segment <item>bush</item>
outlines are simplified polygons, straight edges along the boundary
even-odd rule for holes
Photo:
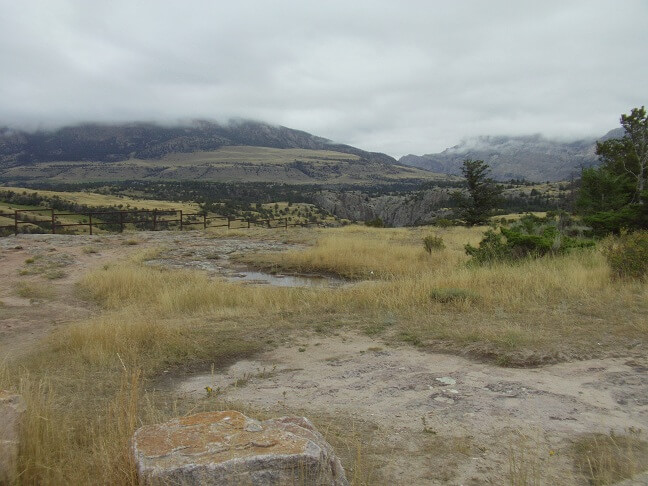
[[[369,227],[384,228],[385,226],[384,221],[380,218],[378,217],[372,220],[365,221],[365,225]]]
[[[446,228],[450,227],[455,226],[455,222],[452,220],[445,218],[439,218],[435,220],[433,224],[438,227],[442,228]]]
[[[472,261],[479,264],[484,264],[502,261],[513,261],[528,258],[537,258],[546,255],[561,254],[575,248],[594,247],[594,242],[590,240],[571,237],[566,235],[567,227],[562,232],[555,220],[551,218],[540,218],[527,214],[509,228],[502,226],[499,233],[494,230],[488,230],[477,248],[470,245],[465,246],[466,253],[472,257]]]
[[[465,245],[465,252],[472,257],[472,262],[479,264],[487,264],[501,261],[512,260],[511,250],[507,245],[502,234],[489,229],[484,235],[477,248],[469,244]]]
[[[438,251],[444,249],[445,245],[442,238],[439,236],[433,235],[429,235],[423,238],[423,243],[425,251],[430,254],[434,251]]]
[[[646,279],[648,276],[648,231],[640,231],[630,234],[625,234],[609,243],[605,249],[605,256],[612,269],[613,275],[618,278],[625,278]]]

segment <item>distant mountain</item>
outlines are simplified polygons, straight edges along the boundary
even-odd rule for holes
[[[196,121],[180,126],[167,126],[148,123],[110,124],[87,124],[64,127],[56,130],[29,132],[0,127],[0,183],[13,183],[46,181],[77,182],[131,180],[186,180],[315,183],[372,183],[431,180],[437,177],[425,171],[400,165],[394,158],[382,153],[369,152],[347,145],[339,144],[306,132],[259,122],[243,120],[223,124],[206,121]]]
[[[498,180],[523,179],[536,182],[566,180],[573,176],[578,176],[582,167],[597,165],[598,159],[595,153],[596,139],[585,139],[572,142],[563,142],[548,139],[540,135],[532,136],[486,136],[465,140],[459,144],[436,154],[417,155],[407,155],[398,160],[402,164],[444,174],[457,175],[461,173],[460,168],[465,159],[476,159],[483,160],[492,168],[492,176]],[[623,136],[623,129],[619,128],[611,131],[599,140]]]
[[[57,130],[29,132],[0,128],[0,167],[59,161],[85,161],[112,162],[130,159],[156,159],[171,153],[186,153],[215,150],[225,146],[249,146],[279,148],[298,148],[314,150],[327,150],[356,155],[367,161],[387,163],[396,163],[395,159],[385,154],[368,152],[346,145],[334,143],[327,139],[301,131],[254,121],[232,121],[226,124],[198,120],[184,126],[167,126],[148,123],[113,124],[86,124],[64,127]]]

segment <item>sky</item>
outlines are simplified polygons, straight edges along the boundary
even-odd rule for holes
[[[564,140],[599,136],[619,126],[619,115],[648,102],[648,0],[443,0],[357,0],[351,1],[271,0],[204,1],[192,0],[0,0],[0,124],[20,128],[50,128],[78,122],[154,121],[171,124],[198,118],[222,121],[232,118],[253,119],[298,129],[367,150],[384,152],[394,156],[439,152],[467,138],[483,135],[541,135]]]

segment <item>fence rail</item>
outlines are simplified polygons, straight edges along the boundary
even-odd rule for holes
[[[45,229],[49,229],[53,235],[59,229],[88,226],[90,235],[93,235],[93,227],[108,226],[116,228],[123,233],[126,224],[145,226],[150,226],[152,230],[167,229],[170,224],[177,224],[180,230],[195,225],[202,225],[205,230],[209,227],[226,227],[231,230],[236,223],[241,223],[234,229],[257,227],[261,226],[270,229],[296,227],[306,227],[310,225],[320,225],[313,222],[289,222],[287,217],[258,219],[236,218],[221,216],[209,216],[205,213],[185,213],[181,210],[130,210],[108,211],[93,211],[81,213],[56,213],[53,208],[44,208],[40,209],[17,209],[12,212],[0,212],[0,217],[13,219],[13,224],[0,226],[0,230],[5,229],[12,229],[16,236],[20,231],[21,225],[35,225]],[[57,218],[66,216],[86,217],[88,222],[68,223],[59,222]],[[33,216],[28,215],[35,212],[42,213],[49,213],[48,217],[41,214]],[[166,216],[172,215],[175,219],[162,219]],[[94,219],[98,215],[101,220]]]

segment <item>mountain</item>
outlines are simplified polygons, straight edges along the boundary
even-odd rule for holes
[[[498,180],[523,179],[536,182],[565,180],[580,174],[581,167],[597,165],[598,159],[595,153],[596,139],[586,139],[570,142],[550,140],[540,135],[532,136],[484,136],[466,140],[455,146],[435,154],[428,154],[421,156],[407,155],[398,160],[402,164],[446,174],[457,175],[461,173],[460,167],[465,159],[476,159],[483,160],[492,168],[492,177]],[[623,136],[623,129],[614,129],[599,140]]]
[[[424,171],[403,166],[386,154],[365,151],[348,145],[339,144],[306,132],[254,121],[240,120],[223,124],[207,121],[196,121],[180,126],[167,126],[148,123],[110,124],[86,124],[64,127],[56,130],[29,132],[5,128],[0,129],[0,182],[51,181],[76,182],[144,179],[161,180],[180,180],[249,181],[310,183],[317,182],[376,182],[402,180],[430,180],[436,177]]]

